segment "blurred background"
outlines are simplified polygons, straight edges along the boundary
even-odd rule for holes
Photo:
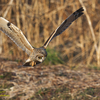
[[[1,16],[5,18],[22,30],[24,34],[27,38],[31,45],[35,47],[39,47],[43,45],[53,31],[71,14],[78,9],[83,6],[85,10],[83,15],[79,18],[66,30],[59,36],[52,40],[47,49],[48,55],[48,57],[44,64],[55,64],[54,62],[67,64],[72,65],[83,64],[88,65],[92,64],[98,66],[100,66],[100,15],[100,1],[98,0],[0,0],[0,16]],[[24,61],[28,57],[26,53],[24,52],[13,43],[4,33],[0,31],[0,58],[2,58],[10,60],[15,60],[19,62],[19,63]],[[50,60],[53,59],[53,61]]]
[[[28,57],[26,53],[24,52],[11,41],[4,33],[0,31],[0,100],[100,100],[100,0],[0,0],[0,16],[5,18],[22,30],[23,33],[26,37],[32,46],[37,47],[43,46],[43,45],[53,31],[69,16],[75,11],[81,7],[85,8],[84,9],[84,14],[76,20],[59,36],[58,36],[51,41],[47,48],[48,55],[46,59],[43,63],[38,65],[35,67],[25,67],[21,66]]]

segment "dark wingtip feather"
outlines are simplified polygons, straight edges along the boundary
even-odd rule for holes
[[[84,11],[83,7],[79,8],[76,12],[80,12]]]
[[[84,10],[82,6],[81,8],[80,8],[73,13],[75,17],[75,19],[76,19],[82,15]]]

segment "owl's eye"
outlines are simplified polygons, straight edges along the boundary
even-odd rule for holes
[[[38,59],[42,59],[42,57],[38,57]]]

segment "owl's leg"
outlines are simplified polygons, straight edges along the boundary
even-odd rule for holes
[[[31,64],[32,67],[36,65],[36,62],[32,61]]]

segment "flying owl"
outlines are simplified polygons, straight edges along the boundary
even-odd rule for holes
[[[29,55],[29,57],[24,64],[24,66],[34,66],[38,64],[43,62],[47,56],[47,54],[46,49],[51,40],[55,37],[59,35],[64,31],[70,26],[72,22],[82,15],[84,10],[85,9],[81,8],[79,9],[69,16],[66,20],[62,22],[60,26],[53,32],[47,40],[42,47],[38,48],[32,47],[31,45],[26,38],[21,30],[13,24],[11,23],[7,20],[2,17],[0,17],[0,30],[4,32],[12,41],[24,51]]]

